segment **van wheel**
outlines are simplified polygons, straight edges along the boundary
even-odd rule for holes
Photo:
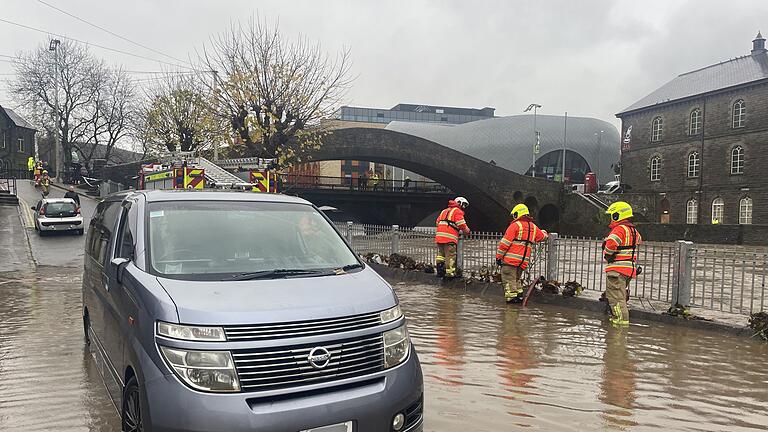
[[[84,229],[80,229],[78,230],[77,231],[77,235],[78,235],[82,236],[84,233]]]
[[[144,429],[142,421],[140,395],[138,384],[136,377],[134,375],[127,383],[123,391],[121,416],[122,418],[122,432],[143,432]]]

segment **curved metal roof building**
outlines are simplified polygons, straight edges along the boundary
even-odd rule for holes
[[[505,116],[459,124],[425,123],[393,121],[387,125],[386,129],[421,137],[485,161],[493,161],[499,166],[522,174],[530,171],[534,138],[533,115]],[[611,165],[620,160],[620,134],[614,125],[598,119],[579,117],[567,117],[567,134],[564,116],[536,115],[536,128],[540,133],[540,151],[537,155],[536,176],[558,179],[561,172],[563,140],[567,136],[566,173],[578,172],[582,174],[588,171],[598,172],[601,184],[614,179]],[[579,178],[573,178],[573,182],[579,182]]]

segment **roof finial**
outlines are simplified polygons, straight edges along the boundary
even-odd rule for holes
[[[753,47],[752,52],[751,50],[752,55],[756,55],[766,53],[765,43],[766,39],[762,36],[760,30],[756,37],[753,41]]]

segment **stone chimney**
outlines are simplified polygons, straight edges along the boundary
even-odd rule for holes
[[[765,42],[766,40],[759,31],[757,35],[753,42],[753,47],[752,52],[751,50],[752,55],[757,55],[766,53],[768,51],[765,47]]]

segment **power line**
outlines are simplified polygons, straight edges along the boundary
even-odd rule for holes
[[[91,46],[127,55],[176,67],[204,72],[187,66],[171,63],[164,61],[117,49],[69,37],[62,35],[15,22],[0,18],[0,22],[4,22],[12,25],[31,30],[69,40]]]
[[[169,55],[157,50],[127,38],[100,26],[61,9],[42,0],[36,0],[40,3],[75,19],[107,33],[120,39],[142,48],[172,59],[182,63],[186,63],[194,67],[194,65],[188,61],[182,60],[173,56]]]

